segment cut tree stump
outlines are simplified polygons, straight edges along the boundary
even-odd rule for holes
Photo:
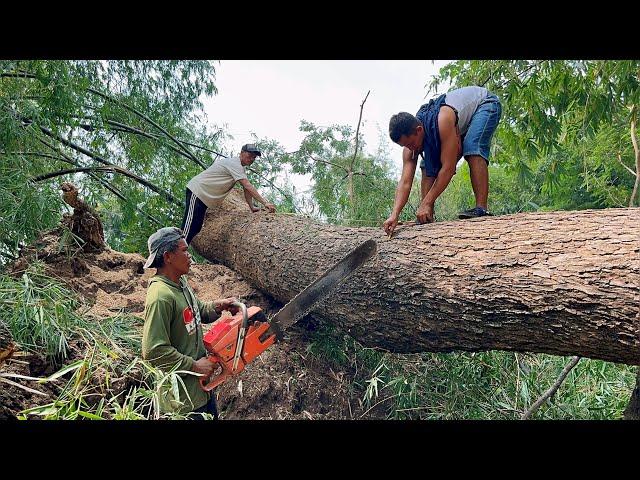
[[[78,189],[72,183],[66,182],[61,185],[63,200],[69,205],[75,209],[72,215],[64,214],[61,223],[65,226],[75,235],[84,241],[83,250],[87,252],[96,252],[101,250],[105,247],[103,227],[98,213],[93,208],[80,198]]]

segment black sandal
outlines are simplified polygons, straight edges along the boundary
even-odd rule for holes
[[[475,207],[475,208],[463,211],[459,213],[459,219],[465,219],[476,218],[484,216],[493,216],[493,214],[489,213],[487,210],[481,207]]]

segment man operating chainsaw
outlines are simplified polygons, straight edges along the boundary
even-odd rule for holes
[[[207,377],[213,373],[215,365],[206,358],[206,352],[203,342],[203,333],[201,323],[210,323],[219,318],[224,309],[236,314],[239,308],[231,304],[238,301],[234,296],[209,302],[203,302],[198,299],[184,277],[190,270],[191,257],[187,250],[188,246],[180,229],[173,227],[166,227],[160,229],[149,237],[148,242],[149,256],[144,267],[157,269],[156,275],[150,279],[145,302],[144,321],[142,344],[142,356],[154,366],[167,372],[172,370],[197,373]],[[160,407],[161,413],[175,412],[182,414],[206,412],[212,414],[217,420],[218,414],[214,391],[210,393],[200,388],[199,381],[200,376],[187,373],[179,373],[184,386],[179,383],[177,399],[171,388],[162,399]]]

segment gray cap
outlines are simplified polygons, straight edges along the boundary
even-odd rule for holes
[[[151,268],[156,258],[159,248],[169,243],[183,238],[183,233],[178,227],[163,227],[158,230],[149,237],[148,242],[149,257],[144,265],[144,268]]]
[[[256,156],[261,156],[261,152],[260,151],[256,146],[255,144],[246,144],[242,147],[241,151],[245,151],[253,153],[256,153]]]

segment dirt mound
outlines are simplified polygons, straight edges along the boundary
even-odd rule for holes
[[[305,351],[304,334],[298,333],[289,342],[278,345],[268,350],[237,377],[231,379],[220,387],[218,393],[219,408],[226,419],[334,419],[351,418],[361,410],[356,399],[350,398],[349,387],[344,372],[335,372],[321,363],[312,359]]]
[[[120,252],[107,248],[98,253],[88,253],[78,252],[71,256],[59,246],[60,242],[56,230],[44,236],[33,246],[24,252],[22,257],[9,269],[9,273],[21,273],[36,258],[45,262],[47,275],[55,278],[79,294],[83,301],[92,306],[88,313],[100,317],[107,317],[123,312],[142,317],[148,281],[156,273],[155,269],[143,269],[145,257],[135,253],[129,254]],[[228,296],[235,296],[263,308],[270,308],[269,301],[258,291],[231,270],[221,265],[201,264],[194,264],[189,274],[190,283],[200,299],[206,301]]]
[[[241,373],[218,388],[217,396],[223,419],[273,419],[352,418],[361,413],[358,400],[361,394],[349,386],[350,372],[335,372],[307,353],[309,331],[303,325],[295,325],[290,331],[291,340],[272,346]],[[19,275],[36,257],[46,263],[46,273],[62,282],[80,295],[90,310],[84,313],[100,319],[113,316],[120,312],[126,312],[142,318],[148,280],[156,271],[143,269],[145,258],[138,254],[126,254],[107,248],[97,253],[72,252],[60,247],[60,231],[52,231],[42,237],[22,255],[9,271]],[[193,264],[188,279],[200,299],[206,301],[229,296],[237,297],[249,305],[258,305],[269,315],[278,310],[280,305],[248,283],[240,276],[223,265]],[[55,399],[55,387],[45,384],[34,387],[28,381],[21,384],[41,391],[44,395],[29,392],[4,382],[0,399],[0,418],[13,416],[22,409],[51,402]],[[43,364],[43,357],[35,353],[10,360],[2,367],[4,371],[31,376],[49,375],[54,369]]]

